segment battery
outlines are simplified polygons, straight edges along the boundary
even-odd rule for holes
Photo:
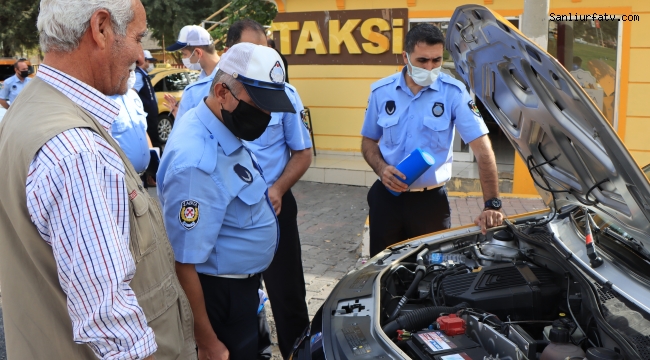
[[[441,331],[427,331],[425,332],[420,332],[413,335],[413,341],[421,351],[432,359],[440,359],[437,355],[457,354],[469,349],[479,348],[479,345],[466,335],[448,336]],[[443,360],[453,360],[453,358],[445,359]],[[469,359],[473,359],[471,356]]]

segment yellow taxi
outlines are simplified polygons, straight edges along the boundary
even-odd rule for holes
[[[174,118],[171,114],[171,110],[165,105],[164,94],[168,93],[175,97],[179,102],[186,87],[197,80],[199,75],[199,71],[194,71],[184,68],[175,68],[167,67],[165,68],[156,68],[149,73],[150,78],[156,95],[158,106],[158,124],[157,126],[159,138],[162,143],[166,143],[174,123]]]

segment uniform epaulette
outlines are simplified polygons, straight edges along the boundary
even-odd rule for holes
[[[401,76],[402,72],[399,72],[394,75],[381,79],[377,81],[371,85],[371,91],[373,91],[383,86],[393,83],[397,78],[397,76]]]
[[[454,77],[444,73],[440,73],[440,80],[444,82],[449,84],[454,85],[460,89],[462,91],[466,90],[467,88],[463,82],[454,78]]]
[[[297,93],[297,89],[288,83],[285,82],[285,87],[289,89],[291,92],[296,93]]]
[[[200,80],[194,82],[186,86],[184,90],[186,91],[191,88],[195,86],[207,83],[211,83],[214,78],[213,77],[211,78],[207,77]]]

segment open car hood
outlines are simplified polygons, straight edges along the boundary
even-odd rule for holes
[[[552,196],[545,188],[563,192],[555,194],[558,209],[570,204],[585,206],[607,219],[623,226],[629,231],[640,235],[650,233],[650,184],[645,176],[604,116],[583,89],[557,60],[526,37],[508,21],[488,8],[478,5],[466,5],[456,8],[447,33],[446,47],[452,55],[458,72],[495,119],[529,168],[547,162],[537,168],[544,178],[532,170],[538,191],[548,206],[554,208]],[[650,250],[650,239],[644,246]],[[594,187],[587,199],[588,191]]]

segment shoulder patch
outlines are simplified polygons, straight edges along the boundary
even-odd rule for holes
[[[474,114],[475,115],[479,117],[482,117],[476,105],[473,100],[470,100],[468,103],[468,105],[470,109]]]
[[[396,76],[395,75],[391,75],[391,76],[381,79],[377,81],[371,85],[371,91],[373,91],[381,87],[392,83],[396,80]],[[397,74],[398,76],[402,74],[403,73],[399,72]]]
[[[186,200],[181,202],[181,206],[179,214],[179,220],[181,224],[186,230],[190,230],[194,228],[198,224],[199,218],[199,203],[194,200]]]

